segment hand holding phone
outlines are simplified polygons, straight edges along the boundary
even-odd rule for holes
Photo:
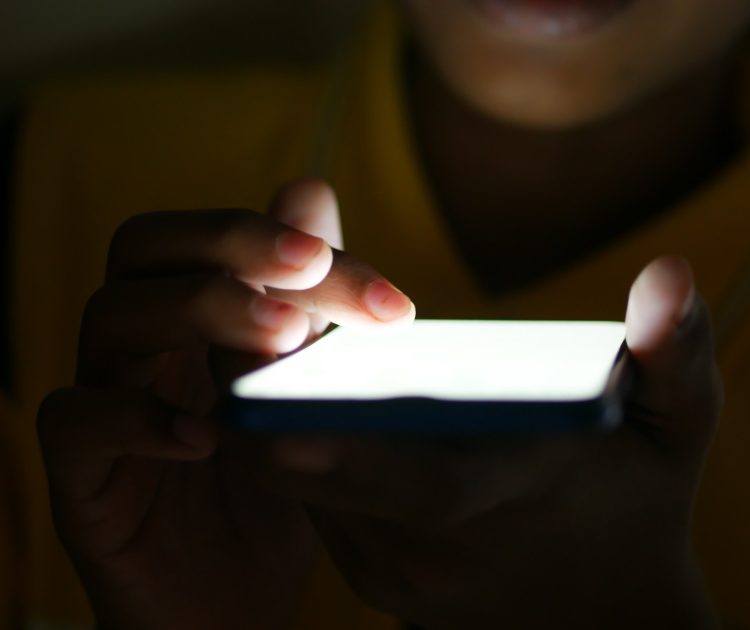
[[[227,431],[226,442],[245,450],[244,464],[274,492],[303,501],[336,564],[359,595],[372,606],[424,628],[553,628],[561,625],[579,628],[716,628],[700,575],[690,555],[690,514],[703,461],[721,404],[721,389],[714,360],[708,311],[693,287],[689,265],[679,259],[662,258],[648,266],[632,287],[626,320],[627,363],[632,370],[632,384],[622,403],[623,420],[615,430],[525,434],[496,431],[512,401],[477,400],[484,372],[473,373],[480,381],[463,384],[465,389],[475,388],[469,400],[452,401],[453,392],[421,389],[419,398],[403,379],[412,360],[400,346],[391,350],[382,340],[362,341],[365,357],[384,350],[387,372],[397,370],[399,381],[380,400],[370,392],[363,398],[338,401],[354,412],[388,403],[394,418],[371,417],[373,423],[389,422],[386,430],[356,434],[338,429],[326,433]],[[274,411],[283,393],[287,404],[311,405],[308,383],[278,379],[284,390],[271,392],[272,371],[248,381],[244,406],[266,405]],[[559,390],[548,400],[524,397],[526,423],[529,407],[574,408],[600,389],[619,346],[623,329],[614,324],[595,387],[563,401]],[[425,426],[407,436],[389,427],[415,421],[403,404],[430,405]],[[533,361],[527,340],[508,382],[520,376],[524,359],[538,376],[556,361]],[[460,431],[473,405],[489,405],[481,432]],[[444,355],[446,336],[431,356],[437,370],[465,370],[461,362]],[[436,413],[455,404],[455,412],[447,418],[459,432],[435,433]],[[583,361],[585,345],[578,342],[561,354],[562,368]],[[455,338],[465,341],[471,355],[487,353],[491,360],[502,354],[489,342],[474,348],[458,328]],[[351,343],[342,344],[334,354],[336,370],[346,364]],[[564,324],[562,342],[573,340],[577,324]],[[301,400],[290,400],[289,385],[301,386]],[[289,359],[313,357],[314,346]],[[353,339],[343,331],[330,345]],[[403,336],[422,334],[420,322]],[[341,415],[356,426],[361,415]],[[329,417],[306,418],[312,427]],[[326,398],[312,403],[328,407],[335,403]],[[540,334],[549,324],[533,324]],[[548,333],[559,336],[559,322]],[[287,376],[284,359],[277,368]]]
[[[275,197],[266,215],[240,209],[155,212],[134,217],[121,226],[111,242],[106,280],[88,302],[80,333],[76,386],[52,393],[39,410],[38,426],[58,532],[81,577],[100,626],[110,628],[286,628],[304,589],[318,543],[302,504],[260,491],[256,482],[236,466],[244,461],[244,452],[232,458],[221,444],[214,416],[217,388],[208,358],[213,348],[235,351],[256,361],[291,351],[327,327],[329,320],[365,327],[397,325],[413,320],[413,304],[372,267],[335,249],[341,242],[336,202],[332,190],[320,181],[307,180],[285,187]]]

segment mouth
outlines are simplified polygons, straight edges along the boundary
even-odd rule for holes
[[[537,39],[568,39],[588,34],[604,26],[638,0],[470,0],[481,13],[484,18],[497,28],[526,37]]]

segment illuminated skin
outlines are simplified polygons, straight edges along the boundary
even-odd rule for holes
[[[301,182],[278,194],[269,219],[238,211],[142,215],[122,228],[112,244],[107,282],[90,300],[82,326],[76,387],[51,393],[39,410],[39,433],[49,479],[56,527],[79,572],[102,628],[148,630],[169,627],[267,630],[288,627],[316,557],[316,530],[357,593],[373,606],[427,628],[542,627],[611,628],[713,628],[712,614],[688,549],[689,514],[702,463],[722,403],[708,316],[685,261],[665,257],[649,265],[632,286],[625,331],[637,368],[625,424],[617,432],[555,439],[409,439],[284,436],[275,438],[220,432],[211,416],[218,385],[301,343],[327,320],[386,326],[414,318],[414,305],[365,264],[331,250],[314,239],[298,241],[296,263],[275,249],[292,226],[339,241],[336,205],[330,190],[317,182]],[[271,299],[251,288],[267,281]]]
[[[543,128],[563,128],[587,124],[619,113],[710,61],[725,51],[745,28],[750,17],[750,3],[745,0],[672,0],[628,2],[618,13],[597,23],[586,32],[559,36],[545,31],[538,23],[521,32],[483,13],[474,0],[404,0],[424,48],[446,82],[471,105],[491,117],[509,122]],[[602,0],[562,0],[557,7],[584,5],[593,8],[580,10],[584,15],[593,13]],[[556,22],[544,9],[539,9],[536,21]],[[558,10],[561,22],[575,10]],[[509,0],[504,4],[534,4]]]
[[[686,261],[664,257],[649,264],[631,287],[625,334],[637,371],[623,427],[616,432],[546,440],[411,440],[220,435],[208,414],[219,382],[298,345],[327,323],[410,321],[415,307],[367,265],[308,240],[310,260],[290,267],[276,248],[284,223],[339,244],[336,205],[330,189],[311,181],[282,190],[271,208],[272,221],[231,211],[212,222],[191,213],[142,216],[115,237],[108,281],[91,300],[82,328],[77,387],[52,394],[40,409],[39,426],[58,530],[84,582],[100,623],[104,628],[279,628],[289,621],[316,548],[311,521],[354,590],[368,603],[425,628],[712,628],[716,623],[689,550],[690,515],[699,475],[723,403],[709,319]],[[684,96],[659,97],[673,81],[707,64],[725,65],[718,53],[729,48],[750,12],[747,1],[641,0],[611,20],[541,37],[538,23],[525,14],[521,33],[490,27],[467,0],[409,0],[426,54],[419,55],[412,103],[425,161],[458,239],[477,253],[475,268],[534,265],[513,248],[484,247],[479,236],[497,229],[524,243],[525,215],[547,225],[569,254],[586,246],[558,229],[576,215],[575,230],[598,217],[608,226],[633,213],[623,189],[640,193],[683,169],[681,137],[697,152],[712,144],[720,81],[713,81],[706,101],[703,81],[687,81]],[[524,4],[517,7],[594,6],[586,0],[529,0]],[[566,184],[565,195],[544,199],[548,186],[538,186],[541,162],[548,182]],[[577,177],[569,163],[585,173],[587,163],[605,165],[596,182]],[[649,141],[674,148],[649,164]],[[456,143],[461,144],[462,169],[455,163]],[[591,242],[601,243],[602,232],[594,229]],[[638,180],[618,183],[633,170]],[[541,260],[539,274],[556,262]]]

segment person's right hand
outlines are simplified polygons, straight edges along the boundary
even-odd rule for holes
[[[412,303],[370,267],[332,248],[341,245],[335,196],[326,185],[309,179],[281,190],[267,216],[241,210],[165,212],[137,216],[120,227],[111,244],[106,284],[90,299],[81,326],[77,386],[50,394],[39,411],[38,428],[48,474],[54,519],[60,536],[80,574],[102,628],[275,628],[284,626],[292,616],[314,556],[316,538],[300,504],[264,494],[232,459],[238,455],[218,441],[218,428],[209,416],[218,396],[208,359],[220,347],[259,364],[294,350],[324,329],[329,321],[368,328],[405,325],[415,317]]]

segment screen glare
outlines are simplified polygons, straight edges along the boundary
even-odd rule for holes
[[[417,320],[411,327],[391,337],[373,337],[344,328],[338,328],[302,351],[236,380],[232,389],[236,396],[255,399],[328,400],[357,400],[420,397],[457,401],[466,400],[565,401],[593,399],[601,395],[625,333],[624,323],[615,322],[562,322]]]

